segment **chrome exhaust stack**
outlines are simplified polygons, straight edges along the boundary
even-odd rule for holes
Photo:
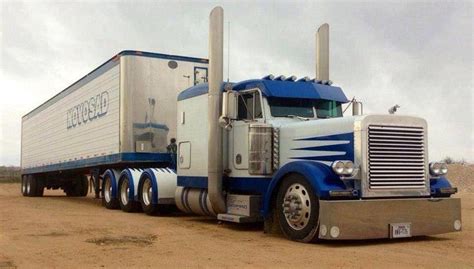
[[[223,22],[224,12],[222,7],[215,7],[210,13],[209,36],[209,66],[208,119],[208,193],[210,202],[215,213],[226,213],[226,207],[225,198],[223,194],[223,184],[222,180],[223,172],[222,129],[219,125],[220,109],[222,99],[221,86],[223,82]]]
[[[319,27],[316,36],[316,80],[329,82],[329,25],[326,23]]]

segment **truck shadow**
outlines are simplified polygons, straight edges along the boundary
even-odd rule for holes
[[[238,231],[261,231],[263,234],[263,224],[262,222],[256,223],[239,223],[223,222],[211,217],[195,217],[189,221],[197,222],[202,224],[211,225],[217,225],[226,229],[228,229]]]
[[[381,245],[408,243],[425,242],[448,241],[452,239],[430,236],[417,236],[409,238],[389,239],[378,239],[356,240],[347,240],[329,241],[329,240],[317,242],[317,245],[320,245],[329,247],[340,248],[349,247]]]

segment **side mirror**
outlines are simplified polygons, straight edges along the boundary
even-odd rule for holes
[[[219,125],[224,128],[228,130],[232,129],[231,120],[237,119],[237,109],[238,93],[230,90],[223,92],[222,105],[222,113],[219,119]]]
[[[230,120],[234,120],[237,119],[237,107],[238,93],[233,91],[224,91],[223,94],[222,115],[222,117],[226,118]]]
[[[353,108],[353,116],[355,116],[362,115],[363,113],[363,106],[362,102],[361,102],[354,100],[352,104]]]

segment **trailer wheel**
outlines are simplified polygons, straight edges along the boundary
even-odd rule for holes
[[[116,197],[113,197],[112,190],[112,181],[109,175],[105,175],[104,180],[103,178],[102,197],[102,204],[108,209],[118,209],[119,205],[118,201]]]
[[[138,192],[141,205],[143,211],[148,215],[156,215],[159,211],[158,205],[157,204],[153,204],[153,196],[155,195],[153,192],[152,182],[150,178],[149,177],[145,177],[139,186],[139,192]]]
[[[32,175],[28,175],[26,179],[26,195],[30,197],[35,197],[36,195],[37,185],[36,178]]]
[[[26,188],[27,180],[27,175],[23,175],[21,179],[21,192],[23,196],[27,196]]]
[[[319,199],[315,194],[312,187],[303,176],[297,174],[293,174],[284,179],[278,191],[275,210],[277,210],[278,219],[282,233],[288,238],[295,241],[306,242],[310,242],[317,239],[318,233],[319,205]]]
[[[130,181],[128,178],[124,177],[119,181],[119,189],[120,193],[119,200],[120,208],[125,212],[133,212],[137,211],[138,207],[138,206],[137,202],[129,199],[130,197]]]
[[[39,177],[33,177],[33,179],[35,183],[34,196],[38,197],[42,197],[44,193],[44,179]]]
[[[83,197],[87,196],[89,188],[89,181],[87,177],[88,176],[82,175],[80,177],[79,175],[78,182],[80,187],[78,189],[78,196],[82,196]]]

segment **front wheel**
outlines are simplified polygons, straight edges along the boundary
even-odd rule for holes
[[[295,241],[306,242],[310,242],[317,239],[318,233],[319,205],[319,200],[310,184],[306,180],[303,176],[294,174],[284,179],[284,180],[278,191],[275,210],[277,210],[278,220],[282,233],[288,238]]]

